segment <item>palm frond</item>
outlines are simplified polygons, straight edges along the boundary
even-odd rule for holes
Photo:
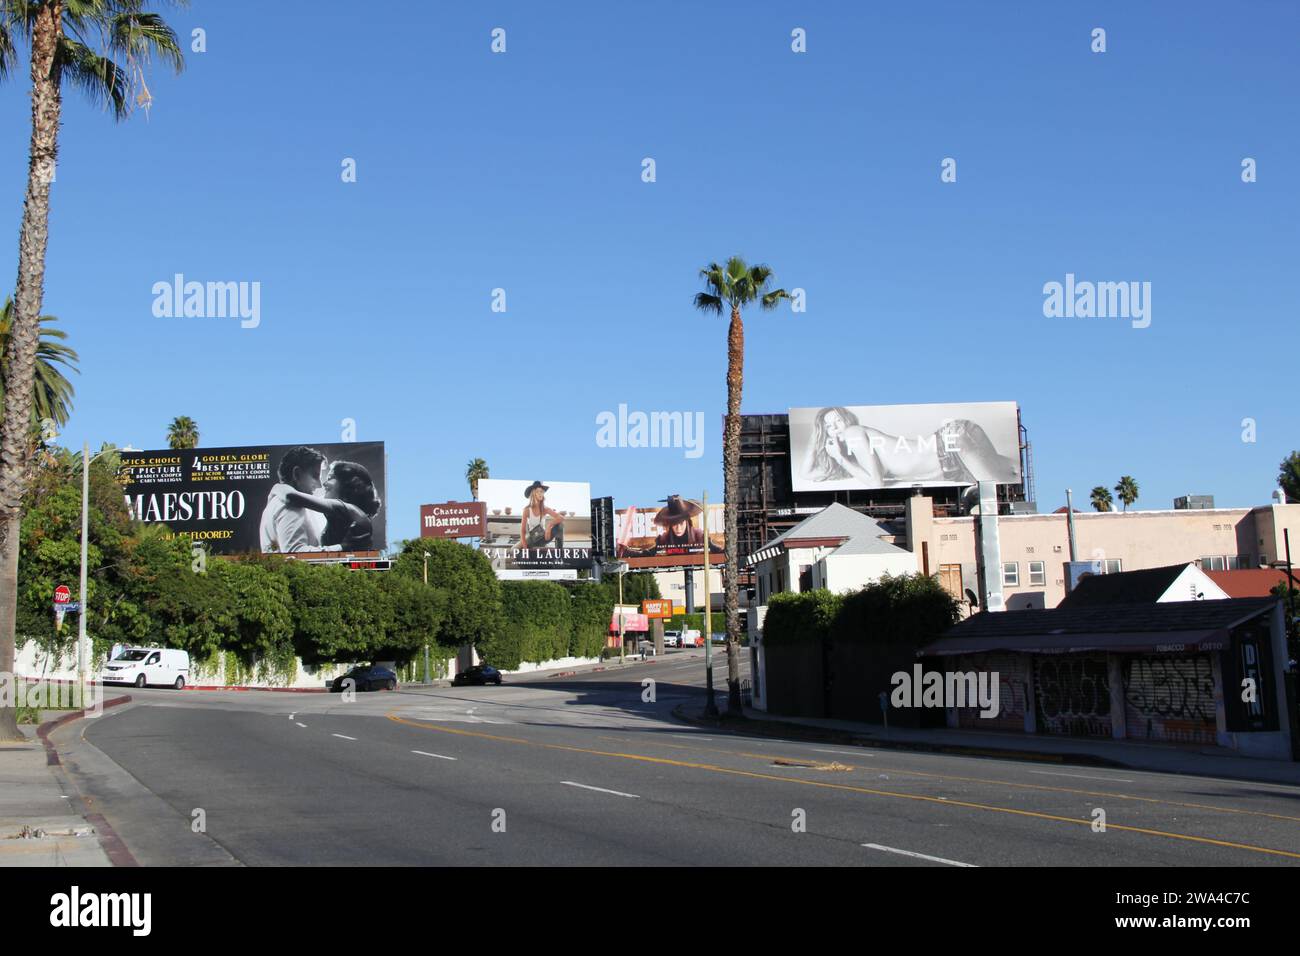
[[[124,69],[112,59],[96,53],[79,40],[66,36],[60,40],[57,66],[61,75],[84,93],[93,101],[111,107],[116,119],[124,119],[130,112],[130,78]]]
[[[723,299],[719,296],[701,292],[696,294],[694,301],[695,308],[704,311],[711,311],[717,314],[721,314],[723,310]]]

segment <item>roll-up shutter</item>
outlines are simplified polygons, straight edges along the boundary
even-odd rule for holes
[[[1126,657],[1123,663],[1127,737],[1132,739],[1209,744],[1217,743],[1213,671],[1209,653],[1183,656],[1157,655],[1135,655]]]
[[[998,675],[998,714],[984,719],[979,708],[958,708],[959,726],[967,728],[1023,731],[1028,701],[1028,658],[1024,655],[1005,653],[962,655],[955,659],[956,669],[961,672],[989,673]]]
[[[1112,736],[1111,706],[1106,655],[1063,655],[1035,658],[1035,692],[1037,700],[1037,724],[1041,733],[1056,735],[1107,737]]]

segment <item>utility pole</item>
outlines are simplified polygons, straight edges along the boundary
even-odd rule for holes
[[[84,646],[87,632],[86,621],[88,605],[87,589],[88,539],[88,490],[90,457],[88,441],[83,446],[82,492],[79,595],[77,661],[79,687],[84,691],[86,680]]]
[[[704,585],[705,598],[704,605],[704,631],[706,678],[706,697],[705,716],[718,717],[718,712],[715,697],[711,647],[712,643],[711,622],[711,587],[709,578],[710,564],[710,546],[707,491],[702,495],[702,514]]]
[[[431,684],[430,669],[429,646],[427,635],[424,645],[424,679],[423,683],[427,685]],[[430,556],[428,552],[423,552],[423,583],[427,586],[428,582],[427,575],[427,564]]]
[[[619,592],[619,611],[618,615],[619,621],[620,664],[625,663],[625,644],[624,633],[625,615],[623,605],[623,579],[627,564],[625,563],[620,563],[618,572]]]
[[[1067,488],[1066,490],[1067,502],[1067,525],[1070,561],[1074,563],[1077,559],[1075,529],[1073,516],[1074,510],[1072,506],[1072,490]]]

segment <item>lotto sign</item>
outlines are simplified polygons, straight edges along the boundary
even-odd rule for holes
[[[61,585],[56,587],[54,594],[54,603],[60,605],[65,605],[71,600],[71,592],[69,586]]]

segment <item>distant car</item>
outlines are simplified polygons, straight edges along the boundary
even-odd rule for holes
[[[489,665],[480,665],[468,669],[457,674],[453,681],[453,685],[473,685],[502,684],[502,673]]]
[[[184,650],[132,647],[119,648],[116,655],[101,670],[101,683],[128,683],[140,688],[150,685],[171,686],[179,690],[184,688],[190,668],[189,654]]]
[[[344,685],[349,679],[355,682],[354,687],[355,691],[396,690],[398,682],[396,674],[390,669],[379,666],[369,666],[367,667],[355,667],[334,680],[330,686],[331,692],[340,692],[345,689]]]
[[[665,630],[664,635],[664,647],[678,647],[682,646],[682,632],[678,630]]]

